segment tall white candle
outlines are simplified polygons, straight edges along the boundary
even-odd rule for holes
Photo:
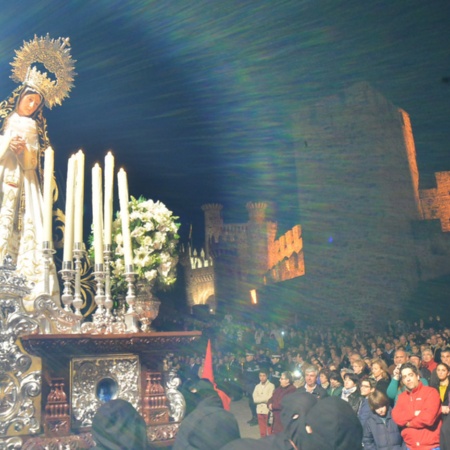
[[[44,231],[43,238],[45,242],[52,242],[52,221],[53,199],[53,180],[54,158],[54,152],[52,148],[48,147],[45,152],[44,167],[44,187],[43,200],[44,204],[43,221],[43,225]]]
[[[129,223],[129,216],[128,207],[129,201],[128,188],[127,175],[123,168],[121,168],[118,173],[118,184],[120,207],[120,211],[122,226],[122,231],[124,254],[124,261],[126,266],[132,266],[133,262],[132,250]]]
[[[102,212],[102,196],[101,192],[102,186],[102,170],[97,162],[92,169],[92,197],[93,217],[94,239],[94,256],[95,264],[103,264],[103,241]]]
[[[83,227],[84,205],[84,180],[85,158],[84,154],[81,149],[76,153],[77,162],[75,195],[74,232],[74,243],[83,243]]]
[[[63,261],[72,261],[73,253],[73,243],[74,221],[74,208],[75,186],[75,178],[77,163],[76,155],[72,155],[69,159],[68,164],[66,188],[65,220],[64,244]]]
[[[114,174],[114,158],[111,152],[108,152],[105,158],[105,178],[104,221],[104,245],[111,245],[112,226],[113,212],[113,196]]]

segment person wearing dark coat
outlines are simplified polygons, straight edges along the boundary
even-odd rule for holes
[[[361,380],[359,385],[362,398],[363,398],[357,413],[359,419],[364,430],[366,421],[371,414],[370,405],[369,407],[368,398],[369,394],[375,391],[376,381],[371,378],[366,378]]]
[[[304,419],[309,410],[319,401],[313,396],[305,392],[301,392],[297,391],[284,397],[281,402],[281,420],[284,430],[280,433],[259,440],[249,439],[239,439],[228,444],[221,450],[249,450],[253,449],[266,450],[301,450],[301,443],[302,429],[304,429]]]
[[[211,395],[201,395],[203,399],[198,403],[196,407],[181,423],[173,446],[173,450],[219,450],[229,442],[240,438],[239,426],[233,414],[223,409],[222,401],[218,395],[211,392]]]
[[[152,448],[148,441],[146,430],[146,425],[144,420],[136,410],[129,402],[122,399],[115,399],[105,403],[98,409],[93,418],[92,423],[92,433],[96,446],[95,448],[101,450],[149,450]]]
[[[440,431],[440,450],[450,450],[450,420],[444,420]]]
[[[327,397],[318,401],[309,411],[306,415],[304,422],[305,426],[301,428],[302,435],[300,439],[301,445],[298,450],[361,450],[363,432],[362,427],[355,413],[348,403],[337,397]]]
[[[368,402],[371,410],[371,414],[365,423],[363,439],[364,450],[400,450],[404,449],[403,440],[398,426],[393,420],[391,414],[392,410],[390,406],[389,401],[385,394],[376,390],[368,395]]]
[[[344,376],[344,388],[341,395],[341,399],[349,403],[355,413],[357,413],[361,405],[362,399],[358,386],[359,382],[359,379],[357,375],[353,373],[346,373]]]
[[[305,385],[298,390],[314,395],[318,399],[324,398],[328,396],[327,391],[317,383],[318,371],[315,366],[308,366],[305,370]]]
[[[251,419],[247,423],[251,425],[257,425],[258,423],[257,415],[256,410],[256,405],[253,400],[253,392],[257,384],[259,384],[259,373],[260,369],[259,364],[255,361],[253,352],[246,352],[246,359],[243,366],[243,387],[246,394],[248,398],[249,404],[249,408],[252,415]]]

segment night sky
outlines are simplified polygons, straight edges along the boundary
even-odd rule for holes
[[[6,98],[16,85],[9,79],[14,50],[35,36],[70,37],[73,58],[77,60],[75,87],[63,105],[46,112],[52,144],[55,150],[57,175],[64,181],[68,155],[81,148],[86,152],[88,169],[111,149],[118,167],[123,166],[128,172],[131,194],[161,200],[182,219],[182,236],[186,238],[190,223],[194,223],[194,236],[199,244],[203,234],[201,204],[208,202],[223,202],[225,221],[246,221],[245,203],[250,200],[274,201],[273,211],[282,231],[301,221],[301,209],[298,205],[292,155],[292,115],[303,102],[311,102],[358,81],[367,81],[396,105],[406,110],[411,116],[423,186],[436,170],[450,170],[450,82],[450,5],[449,0],[374,0],[369,2],[358,0],[207,0],[103,1],[22,0],[3,2],[0,20],[0,98]],[[90,221],[90,191],[86,189],[86,220]]]

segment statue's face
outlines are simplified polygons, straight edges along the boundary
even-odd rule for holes
[[[17,108],[17,112],[20,116],[24,116],[29,117],[37,110],[41,103],[41,98],[39,94],[35,93],[27,94],[21,99]]]

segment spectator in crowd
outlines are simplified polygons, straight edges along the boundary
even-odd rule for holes
[[[362,399],[361,403],[357,412],[357,414],[363,428],[364,430],[365,423],[371,412],[370,407],[368,401],[368,395],[375,391],[376,381],[372,378],[368,377],[360,380],[360,391]]]
[[[317,384],[318,371],[315,366],[308,366],[305,370],[305,385],[299,389],[301,391],[305,391],[313,395],[319,399],[329,396],[324,388]]]
[[[371,412],[365,424],[363,434],[363,442],[364,450],[403,450],[403,441],[397,424],[392,419],[392,411],[387,397],[382,393],[376,390],[368,395],[368,402]]]
[[[261,369],[259,373],[259,377],[260,383],[256,385],[256,386],[253,392],[253,400],[256,405],[257,418],[261,437],[265,437],[271,434],[271,427],[268,426],[268,419],[269,413],[268,402],[272,397],[275,387],[268,379],[268,374],[266,370]]]
[[[384,351],[382,355],[382,359],[386,362],[387,366],[389,366],[393,363],[394,347],[391,342],[386,342],[384,346]]]
[[[450,450],[450,420],[445,420],[442,425],[440,433],[440,450]]]
[[[319,372],[319,379],[321,387],[327,391],[328,394],[328,388],[330,387],[329,376],[329,371],[326,369],[321,369]]]
[[[422,350],[422,361],[421,365],[422,367],[427,369],[431,372],[436,369],[437,365],[435,361],[433,356],[433,352],[431,348],[427,347]]]
[[[281,355],[278,353],[274,353],[271,355],[270,370],[270,379],[271,383],[273,383],[275,387],[279,387],[281,374],[285,369],[284,370],[284,365],[281,361]]]
[[[398,395],[406,390],[406,387],[401,383],[400,376],[400,367],[402,366],[397,366],[394,370],[391,380],[386,393],[388,398],[394,401],[394,405],[397,401]],[[420,380],[424,386],[428,386],[428,381],[420,375],[419,364],[420,366],[420,359],[414,355],[411,355],[409,362],[413,364],[418,368],[419,372]]]
[[[372,376],[376,381],[376,390],[380,391],[386,394],[390,381],[390,376],[389,376],[387,364],[381,359],[372,360],[371,371]]]
[[[393,364],[389,366],[388,370],[389,376],[390,374],[391,378],[395,368],[400,366],[408,361],[408,356],[407,352],[403,349],[397,349],[394,354],[394,356],[393,360],[394,360]]]
[[[409,362],[413,364],[418,368],[422,383],[426,385],[428,385],[432,377],[432,375],[430,371],[426,368],[425,367],[421,367],[421,358],[419,354],[412,353],[409,358]],[[423,380],[427,380],[425,384]]]
[[[272,411],[273,417],[272,433],[275,434],[279,433],[283,431],[283,426],[281,420],[281,404],[283,397],[284,397],[296,391],[295,387],[292,383],[293,380],[290,372],[282,372],[280,379],[280,386],[275,389],[272,397],[268,403],[269,410]]]
[[[450,367],[450,347],[446,347],[441,350],[441,352],[440,357],[442,362],[446,364]],[[430,374],[428,379],[430,383],[430,385],[435,385],[440,382],[439,381],[436,372],[436,367]]]
[[[335,371],[331,371],[329,375],[330,385],[327,391],[328,396],[335,396],[340,397],[342,393],[343,387],[343,381],[339,373]]]
[[[430,385],[438,391],[441,401],[442,408],[441,409],[443,419],[447,419],[450,411],[449,404],[449,383],[450,369],[448,365],[444,363],[439,363],[436,368],[438,383]]]
[[[429,449],[439,449],[439,445],[441,421],[441,403],[439,395],[436,389],[426,386],[421,383],[418,368],[411,363],[407,362],[401,366],[400,370],[401,380],[407,389],[399,395],[397,402],[392,412],[392,418],[402,429],[401,433],[402,437],[405,442],[408,449],[418,448]]]
[[[352,365],[352,368],[354,372],[358,377],[360,379],[369,375],[370,374],[370,370],[364,360],[360,359],[355,361]]]
[[[442,361],[441,354],[443,349],[446,348],[447,344],[447,339],[445,335],[440,333],[439,332],[436,336],[437,343],[435,347],[434,348],[434,359],[437,363],[441,362],[445,362],[446,361]]]
[[[349,403],[355,413],[357,413],[360,407],[361,401],[362,403],[362,398],[358,387],[359,383],[359,379],[357,375],[353,373],[346,373],[344,377],[344,387],[341,395],[341,399]]]
[[[247,352],[245,357],[245,361],[243,365],[243,387],[249,402],[249,406],[252,417],[247,423],[252,426],[258,424],[258,421],[256,411],[256,406],[253,400],[253,392],[255,387],[259,382],[259,374],[260,368],[258,364],[254,359],[254,352]]]

